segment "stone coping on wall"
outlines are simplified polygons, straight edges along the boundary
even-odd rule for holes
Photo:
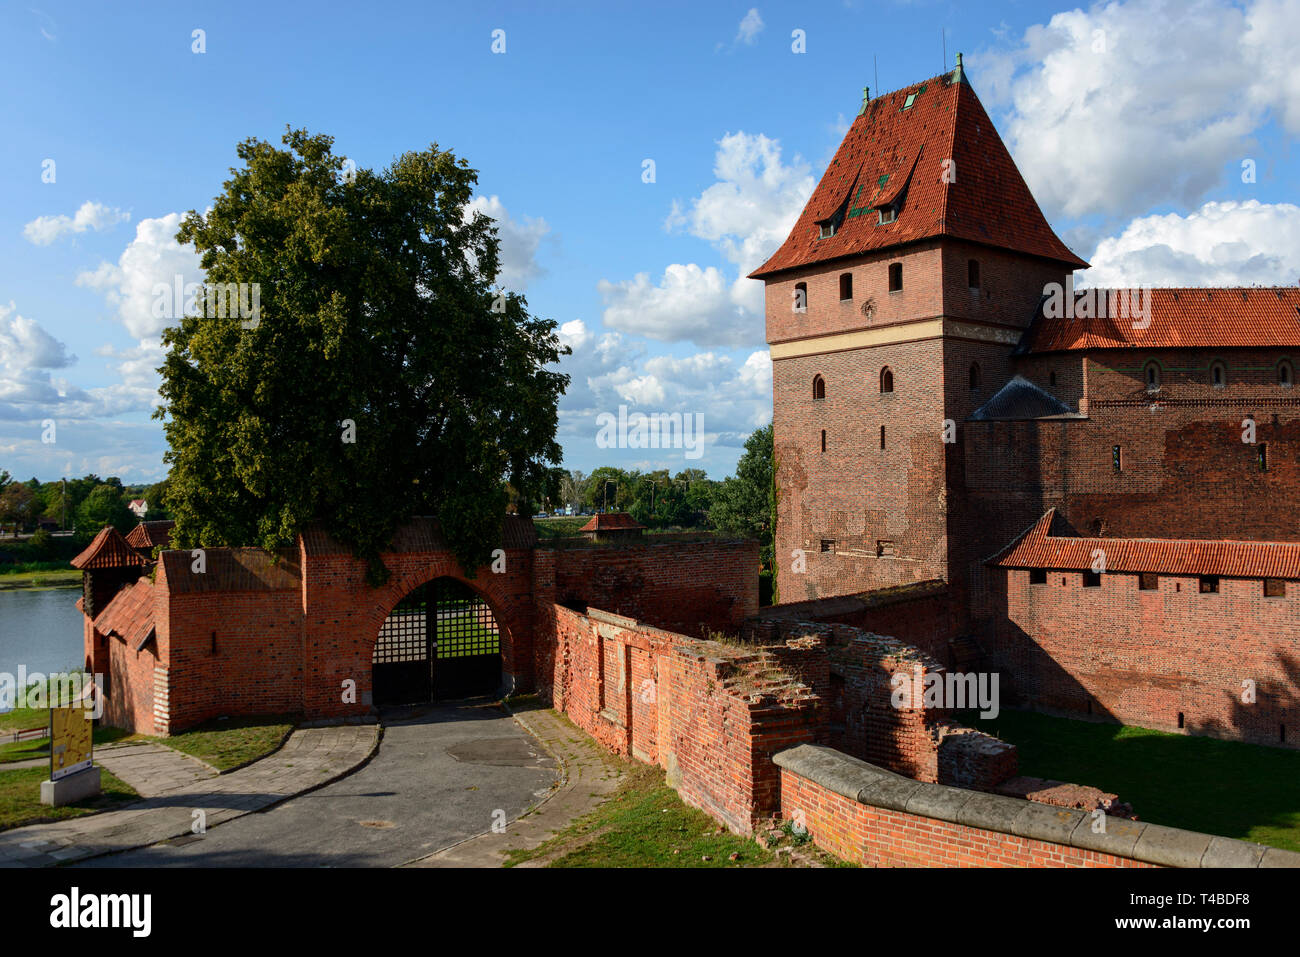
[[[805,744],[774,754],[775,764],[856,803],[976,828],[1093,851],[1167,867],[1193,868],[1246,867],[1300,867],[1300,853],[1146,822],[1107,817],[1105,833],[1093,833],[1091,816],[1081,811],[1044,805],[1016,798],[912,780],[825,746]]]
[[[808,619],[815,620],[857,613],[901,603],[945,595],[949,592],[949,584],[941,580],[932,579],[853,594],[785,603],[761,609],[756,617],[761,620]]]

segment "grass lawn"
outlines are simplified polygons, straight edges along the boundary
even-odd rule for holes
[[[4,713],[0,713],[0,737],[5,731],[23,730],[38,727],[48,727],[50,718],[49,709],[16,708]]]
[[[716,868],[739,867],[778,867],[788,865],[790,860],[725,830],[718,834],[719,824],[707,814],[688,806],[665,784],[663,770],[653,766],[629,763],[625,777],[611,799],[570,825],[550,840],[535,849],[511,852],[506,867],[537,859],[546,859],[548,867],[623,867],[644,868],[667,867]],[[848,866],[808,843],[802,847],[830,866]],[[735,861],[728,859],[733,852],[739,856]]]
[[[114,808],[138,799],[139,795],[129,786],[101,767],[102,793],[96,797],[71,805],[55,808],[40,803],[40,785],[48,776],[48,769],[42,768],[0,770],[0,830],[38,823],[68,819]]]
[[[80,586],[82,582],[82,574],[80,570],[68,567],[66,561],[56,563],[35,563],[31,565],[10,566],[0,571],[0,590],[7,590],[25,588],[47,588]],[[49,568],[40,567],[47,564],[53,566]]]
[[[49,739],[47,738],[0,744],[0,765],[37,758],[49,758]],[[132,733],[126,729],[104,726],[98,726],[92,732],[93,742],[96,747],[134,737]]]
[[[974,712],[963,713],[961,721],[1018,746],[1020,774],[1099,787],[1132,804],[1140,820],[1300,851],[1300,755],[1299,751],[1167,733],[1136,727],[1091,722],[1016,711],[1003,711],[996,719],[980,720]]]
[[[221,771],[229,770],[260,758],[276,750],[295,725],[295,719],[288,716],[265,716],[261,717],[234,717],[224,720],[213,720],[169,737],[149,739],[196,757]]]

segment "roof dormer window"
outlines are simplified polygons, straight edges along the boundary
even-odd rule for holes
[[[891,203],[889,206],[881,207],[878,211],[879,215],[878,224],[883,225],[892,223],[896,220],[897,212],[897,207]]]

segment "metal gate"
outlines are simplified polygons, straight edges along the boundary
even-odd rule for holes
[[[488,604],[463,582],[441,577],[416,588],[399,602],[381,627],[373,655],[374,702],[377,706],[423,702],[439,698],[453,698],[495,691],[501,683],[500,631]]]

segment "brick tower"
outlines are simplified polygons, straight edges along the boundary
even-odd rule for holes
[[[1048,283],[1063,283],[1072,270],[1087,267],[1052,231],[965,76],[958,54],[956,70],[872,100],[865,90],[862,108],[784,245],[752,275],[766,285],[766,331],[773,361],[775,445],[778,493],[776,551],[781,602],[848,594],[920,580],[960,578],[965,564],[954,547],[964,496],[963,461],[952,431],[1011,378],[1011,352],[1032,320]]]

